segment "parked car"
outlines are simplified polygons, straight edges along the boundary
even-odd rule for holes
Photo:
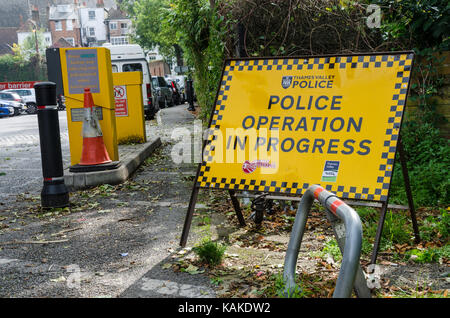
[[[113,45],[106,43],[102,45],[111,51],[111,56],[112,72],[132,72],[137,71],[142,72],[143,79],[142,88],[144,111],[146,119],[153,119],[155,114],[159,111],[159,104],[157,101],[156,92],[151,82],[150,74],[147,61],[145,58],[145,54],[142,48],[138,44],[120,45]]]
[[[26,111],[26,107],[19,95],[15,93],[11,92],[7,92],[1,91],[0,94],[0,103],[14,108],[14,114],[15,116],[23,113]]]
[[[172,89],[172,98],[174,105],[178,105],[182,104],[182,96],[180,88],[176,81],[172,79],[167,79],[167,82],[170,89]]]
[[[22,89],[11,89],[3,90],[3,92],[12,92],[17,94],[21,97],[23,104],[24,102],[27,108],[26,111],[29,114],[35,114],[37,111],[36,99],[35,94],[35,90],[32,88],[24,88]]]
[[[180,91],[181,99],[181,103],[183,104],[187,101],[186,88],[187,77],[183,75],[169,75],[171,76],[167,76],[166,75],[167,79],[175,80],[179,87]]]
[[[10,106],[5,105],[0,103],[0,118],[13,116],[14,114],[14,108]]]
[[[156,94],[158,103],[161,109],[162,108],[173,106],[173,96],[172,89],[170,89],[164,77],[158,76],[152,76],[152,85],[155,89]]]

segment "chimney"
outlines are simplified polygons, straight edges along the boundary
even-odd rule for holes
[[[103,8],[104,6],[104,1],[102,0],[97,0],[97,6],[96,4],[97,8]]]

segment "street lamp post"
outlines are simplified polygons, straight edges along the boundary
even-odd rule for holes
[[[36,80],[40,79],[39,78],[40,68],[40,59],[39,48],[37,30],[37,25],[35,22],[34,26],[33,31],[35,39],[36,60]]]

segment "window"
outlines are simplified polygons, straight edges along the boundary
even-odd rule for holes
[[[73,30],[73,21],[71,20],[66,20],[66,29],[69,31]]]
[[[21,96],[31,96],[31,92],[27,90],[17,90],[16,92]]]
[[[118,68],[117,65],[112,64],[112,71],[113,73],[117,73],[118,72]]]
[[[60,31],[64,30],[62,28],[62,21],[55,21],[55,31]]]
[[[111,44],[114,45],[120,45],[129,44],[128,37],[124,36],[120,37],[111,37]]]
[[[89,30],[89,36],[91,37],[95,37],[95,28],[94,27],[90,27]]]
[[[110,28],[110,30],[117,30],[117,22],[110,22],[109,26]]]
[[[71,44],[73,46],[75,46],[75,42],[73,37],[69,38],[65,38],[65,40]]]
[[[88,11],[88,16],[89,20],[95,20],[96,16],[95,11]]]
[[[168,85],[164,78],[162,77],[158,77],[159,86],[162,87],[167,87]]]
[[[125,72],[133,72],[138,71],[142,72],[143,71],[142,64],[138,63],[134,63],[132,64],[124,64],[122,67],[122,71]]]
[[[45,37],[45,41],[48,45],[49,43],[50,45],[51,41],[50,37]]]
[[[155,87],[159,87],[158,83],[158,79],[156,78],[152,78],[152,86]]]
[[[121,23],[120,26],[121,24],[121,29],[127,29],[127,23]]]

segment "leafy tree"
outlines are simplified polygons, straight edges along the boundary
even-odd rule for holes
[[[169,6],[169,0],[140,0],[136,1],[132,0],[124,0],[121,5],[123,9],[127,11],[133,20],[133,25],[136,31],[134,39],[141,46],[148,49],[153,49],[158,47],[161,54],[168,59],[174,56],[174,46],[176,43],[176,38],[172,28],[166,22],[166,17]]]
[[[404,0],[400,1],[386,0],[376,0],[371,2],[380,5],[383,9],[383,22],[381,26],[385,41],[391,41],[391,47],[394,49],[409,49],[414,48],[419,51],[426,49],[431,49],[435,51],[442,51],[450,49],[450,4],[448,1],[436,0]]]
[[[223,63],[224,53],[224,43],[222,42],[225,32],[223,26],[223,18],[217,14],[215,1],[197,0],[172,0],[171,2],[167,20],[168,24],[175,28],[178,41],[185,52],[185,56],[189,64],[193,66],[194,70],[194,85],[199,103],[202,107],[201,118],[207,119],[213,106],[215,94],[219,81],[221,68]]]
[[[136,31],[135,41],[145,48],[150,49],[158,47],[161,54],[167,59],[177,56],[178,65],[182,65],[184,59],[191,66],[197,98],[202,110],[201,117],[206,120],[214,103],[215,93],[218,85],[224,56],[222,39],[224,35],[222,27],[223,19],[217,14],[215,1],[195,0],[123,0],[121,6],[129,13],[133,20],[133,24]]]
[[[46,48],[45,43],[44,30],[40,29],[35,32],[31,32],[29,36],[25,38],[25,39],[21,45],[16,47],[15,51],[16,55],[18,55],[25,60],[30,60],[31,57],[37,55],[36,46],[36,41],[37,43],[39,55],[41,58],[45,56],[45,50]]]

